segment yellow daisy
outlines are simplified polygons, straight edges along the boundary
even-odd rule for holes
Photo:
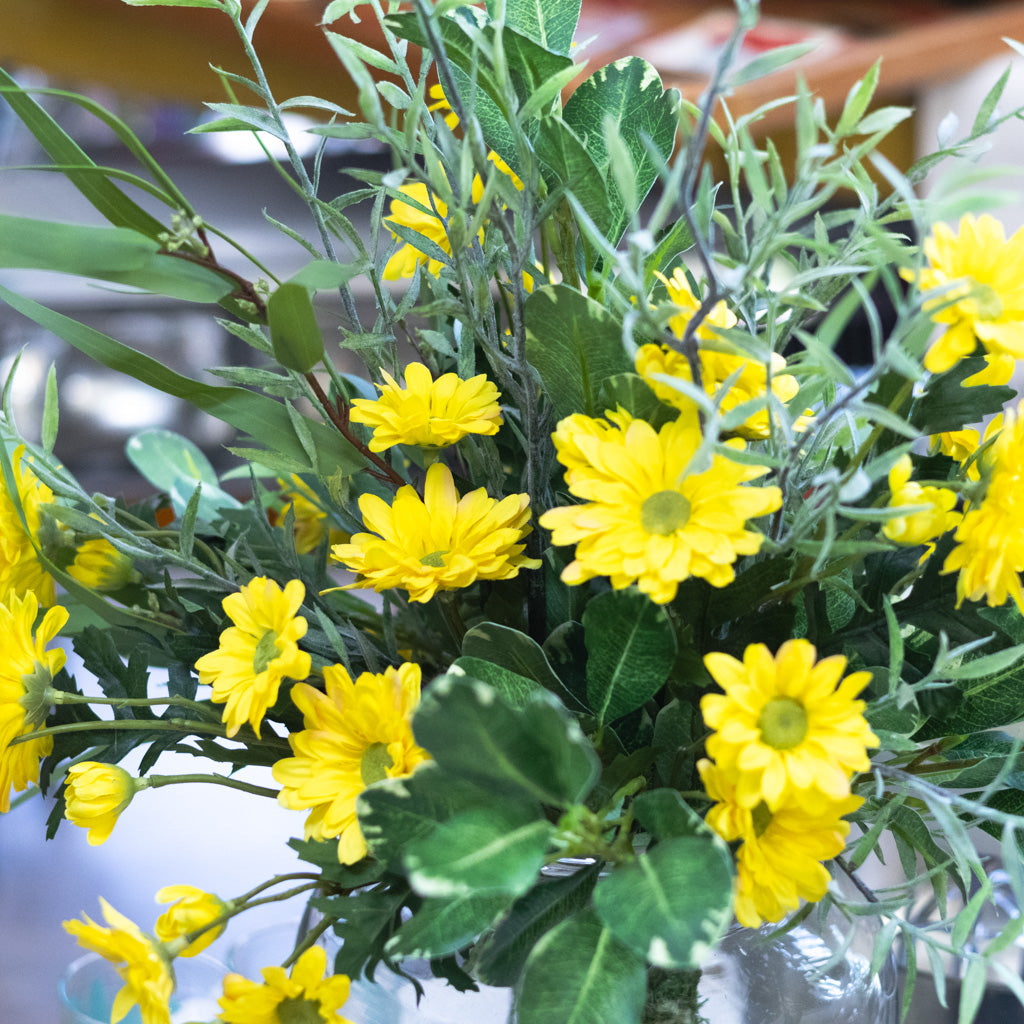
[[[139,574],[133,567],[132,560],[105,538],[94,538],[83,542],[77,549],[74,560],[67,570],[69,575],[84,586],[97,591],[104,592],[115,591],[140,578]]]
[[[219,648],[199,658],[196,663],[200,684],[213,686],[212,701],[226,704],[222,720],[228,725],[227,736],[234,736],[247,720],[258,736],[263,715],[276,701],[280,685],[286,677],[299,681],[309,676],[311,657],[296,646],[307,630],[306,619],[296,614],[306,596],[302,581],[290,580],[282,591],[276,582],[263,577],[256,577],[236,593],[225,598],[222,603],[225,612],[234,625],[221,633]]]
[[[0,661],[0,813],[10,810],[10,790],[22,791],[30,784],[38,782],[40,759],[52,752],[52,737],[46,736],[13,743],[16,738],[30,736],[44,726],[52,706],[47,691],[54,677],[64,666],[67,654],[59,648],[45,649],[68,620],[68,612],[59,605],[49,609],[33,635],[33,628],[38,612],[38,602],[34,593],[29,592],[22,598],[11,595],[0,606],[0,635],[3,639]]]
[[[65,817],[75,825],[88,829],[87,842],[91,845],[100,845],[108,839],[120,814],[131,802],[137,789],[136,781],[128,772],[116,765],[96,762],[81,762],[68,768],[65,793]]]
[[[850,796],[849,775],[871,767],[865,750],[879,743],[863,716],[865,702],[854,698],[871,680],[870,672],[855,672],[842,679],[848,661],[840,654],[816,661],[816,649],[809,641],[799,638],[784,642],[774,658],[765,644],[749,644],[742,661],[720,652],[707,654],[703,662],[725,694],[706,694],[699,702],[706,726],[715,732],[707,739],[707,753],[735,778],[735,799],[742,807],[753,808],[763,801],[774,811],[795,793],[809,801],[808,791],[817,790],[835,802]]]
[[[349,997],[350,979],[342,974],[324,977],[326,969],[326,951],[315,945],[305,951],[294,964],[289,975],[283,967],[274,966],[262,969],[263,983],[252,981],[237,974],[229,974],[224,978],[219,1020],[227,1024],[342,1024],[353,1024],[349,1019],[341,1015],[340,1010]]]
[[[296,756],[278,761],[273,768],[274,779],[283,786],[278,802],[291,810],[312,809],[305,823],[305,838],[319,840],[339,838],[338,855],[340,863],[351,864],[365,857],[368,850],[356,816],[356,798],[369,786],[383,779],[409,776],[430,755],[415,743],[410,723],[420,698],[421,670],[417,664],[404,663],[397,669],[389,668],[382,674],[362,673],[354,682],[342,665],[328,666],[324,671],[326,694],[304,683],[292,690],[293,701],[303,713],[305,730],[288,738]]]
[[[343,531],[328,527],[327,514],[320,504],[318,496],[299,475],[292,475],[290,482],[279,479],[284,505],[271,516],[274,525],[283,527],[288,511],[292,512],[296,553],[306,554],[317,549],[326,538],[338,543],[344,535]]]
[[[669,328],[677,338],[682,339],[688,325],[700,309],[702,302],[695,296],[682,267],[676,267],[671,278],[667,278],[660,274],[656,274],[665,286],[670,300],[678,310],[668,321]],[[724,301],[720,301],[710,311],[700,323],[696,331],[696,337],[701,340],[712,340],[720,337],[715,328],[729,329],[737,325],[737,318],[728,308]]]
[[[1020,575],[1024,570],[1024,420],[1019,409],[1008,411],[1005,425],[997,435],[985,458],[987,486],[980,502],[971,501],[954,536],[956,545],[947,557],[942,569],[943,573],[959,572],[957,583],[958,607],[964,600],[979,601],[984,599],[989,606],[1000,606],[1011,596],[1024,613],[1024,593]]]
[[[373,436],[369,443],[370,451],[380,452],[400,443],[429,448],[442,448],[454,444],[468,434],[494,435],[502,424],[500,393],[483,373],[464,381],[453,373],[446,373],[434,380],[426,366],[413,362],[405,367],[405,387],[400,386],[385,370],[380,371],[387,382],[377,400],[355,399],[352,403],[351,420],[373,426]]]
[[[197,938],[177,954],[184,957],[195,956],[204,950],[223,933],[226,922],[207,928],[214,921],[224,915],[228,908],[227,904],[216,896],[196,887],[187,884],[162,887],[155,895],[156,902],[171,905],[158,919],[153,930],[160,942],[169,943],[205,928]]]
[[[489,498],[482,487],[459,498],[450,469],[438,462],[427,469],[423,499],[410,484],[399,489],[391,506],[375,495],[363,494],[358,503],[368,532],[354,534],[348,544],[334,545],[331,556],[361,577],[344,589],[372,586],[376,591],[404,587],[412,601],[427,602],[440,590],[460,589],[478,580],[500,580],[515,577],[521,568],[539,568],[540,562],[524,555],[524,541],[529,531],[529,496],[515,493],[500,500]]]
[[[724,840],[740,842],[736,855],[735,915],[743,926],[755,928],[766,922],[775,922],[799,907],[800,899],[815,903],[824,896],[831,878],[823,863],[843,852],[850,825],[842,818],[862,805],[862,797],[851,796],[835,801],[799,794],[791,796],[772,811],[763,801],[751,809],[737,802],[733,783],[728,774],[703,758],[697,766],[709,796],[716,802],[707,815],[707,822]]]
[[[680,582],[695,575],[720,588],[733,581],[736,558],[759,551],[763,537],[745,528],[747,521],[780,508],[782,498],[779,488],[741,486],[767,472],[767,468],[738,463],[716,454],[708,470],[690,474],[689,465],[702,440],[696,417],[682,417],[658,430],[620,410],[605,424],[576,413],[561,422],[553,436],[559,460],[567,467],[566,479],[571,492],[585,503],[546,511],[539,524],[551,531],[554,545],[576,544],[575,560],[563,570],[562,581],[574,586],[597,576],[609,576],[613,587],[622,589],[635,583],[658,604],[673,600]],[[729,445],[741,451],[744,442],[736,440]]]
[[[84,921],[73,920],[64,922],[64,928],[75,937],[81,946],[99,954],[114,965],[125,984],[115,998],[111,1014],[111,1024],[117,1024],[135,1004],[139,1006],[143,1024],[170,1024],[169,1001],[173,988],[173,978],[168,960],[160,945],[144,933],[133,923],[100,898],[104,918],[110,927],[100,926],[83,914]]]
[[[974,457],[980,447],[1001,430],[1003,423],[1003,416],[1000,412],[989,421],[982,432],[972,428],[965,428],[958,431],[944,432],[931,437],[932,453],[939,452],[948,456],[961,465],[961,469],[969,480],[979,481],[984,463],[989,462],[988,451],[980,458]],[[966,463],[966,470],[962,469]]]
[[[971,355],[980,344],[987,357],[988,370],[974,376],[964,383],[1006,383],[1011,377],[1016,359],[1024,358],[1024,230],[1019,230],[1007,241],[1002,225],[989,214],[978,217],[968,214],[960,219],[958,234],[945,224],[937,224],[923,246],[928,265],[918,274],[918,286],[926,292],[942,289],[944,293],[924,306],[932,311],[933,320],[946,328],[925,354],[924,367],[932,372],[942,372],[951,368],[963,357]]]
[[[962,517],[955,509],[957,498],[956,492],[947,488],[920,485],[910,480],[912,472],[912,461],[909,455],[903,454],[893,466],[888,475],[890,494],[889,507],[896,508],[902,506],[929,506],[924,510],[886,520],[882,528],[883,535],[895,543],[910,546],[923,545],[941,536],[958,525]]]
[[[51,503],[54,498],[51,489],[40,481],[26,463],[24,445],[13,451],[12,460],[16,493],[12,493],[7,487],[5,479],[0,473],[0,602],[11,594],[21,597],[32,591],[42,607],[49,607],[55,603],[55,583],[38,560],[37,547],[41,522],[41,506]]]

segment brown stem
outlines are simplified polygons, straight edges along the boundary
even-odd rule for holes
[[[378,471],[369,470],[373,475],[398,487],[404,486],[406,482],[388,462],[372,451],[352,431],[349,425],[348,406],[339,398],[336,405],[332,403],[314,374],[310,372],[305,375],[307,381],[326,415],[339,432],[369,461],[377,467]]]
[[[241,275],[219,264],[215,258],[210,255],[204,256],[182,250],[165,253],[167,255],[185,260],[200,265],[232,280],[237,284],[237,288],[232,294],[235,298],[251,303],[256,307],[260,319],[265,322],[266,318],[266,305],[264,299],[256,290],[252,283]]]

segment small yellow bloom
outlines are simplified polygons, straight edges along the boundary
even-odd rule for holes
[[[51,489],[41,482],[27,465],[24,445],[15,450],[12,456],[15,490],[13,494],[7,487],[4,476],[0,473],[0,602],[11,594],[20,597],[32,592],[41,607],[49,607],[55,603],[55,583],[40,563],[37,548],[41,522],[41,506],[51,503],[54,498]]]
[[[200,684],[213,686],[212,701],[226,704],[222,720],[228,725],[228,736],[234,736],[246,720],[259,736],[262,717],[276,701],[280,685],[285,678],[304,680],[312,669],[310,655],[298,649],[298,641],[307,633],[306,619],[296,614],[305,599],[305,588],[300,580],[290,580],[282,591],[275,581],[258,576],[221,602],[225,612],[234,625],[221,633],[219,648],[199,658],[196,663]]]
[[[117,1024],[135,1004],[139,1006],[143,1024],[170,1024],[169,1000],[173,990],[173,979],[169,962],[161,946],[100,897],[101,908],[108,927],[100,926],[83,914],[84,921],[73,920],[64,922],[64,928],[75,937],[81,946],[99,954],[114,965],[125,984],[114,999],[111,1015],[111,1024]]]
[[[657,275],[666,287],[670,301],[676,306],[677,311],[668,321],[669,328],[677,338],[682,339],[689,324],[700,309],[702,302],[695,296],[682,267],[677,267],[671,278],[665,278],[662,274]],[[737,325],[737,318],[723,301],[719,301],[708,313],[697,327],[696,336],[699,340],[713,340],[721,337],[715,328],[729,329]]]
[[[398,444],[417,445],[426,448],[441,448],[453,445],[468,434],[491,435],[496,434],[502,423],[499,391],[482,373],[465,381],[453,373],[446,373],[434,380],[426,366],[413,362],[405,367],[405,387],[400,386],[386,371],[380,370],[387,383],[380,388],[381,394],[377,400],[355,399],[352,403],[351,421],[373,426],[373,436],[369,443],[370,451],[379,452]]]
[[[132,560],[105,538],[94,538],[84,542],[78,547],[74,560],[67,570],[70,576],[89,589],[104,592],[115,591],[139,579],[139,574],[133,567]]]
[[[562,572],[562,580],[572,586],[605,575],[617,590],[635,584],[656,603],[666,603],[674,599],[679,583],[692,576],[703,578],[718,588],[732,582],[736,558],[758,552],[763,537],[745,528],[748,520],[779,509],[782,498],[779,488],[741,486],[767,472],[767,468],[737,463],[722,455],[714,455],[709,469],[690,474],[689,465],[702,440],[696,417],[684,416],[658,430],[620,410],[605,423],[576,413],[560,422],[553,438],[571,492],[585,503],[548,510],[539,518],[540,525],[551,530],[554,545],[576,544],[575,560]],[[739,451],[744,443],[738,439],[730,444]]]
[[[130,803],[136,791],[136,781],[128,772],[116,765],[96,762],[81,762],[68,768],[65,795],[65,817],[75,825],[88,829],[87,842],[91,845],[100,845],[108,839],[120,814]]]
[[[1021,583],[1021,574],[1024,570],[1024,419],[1020,409],[1008,412],[1005,425],[997,434],[985,457],[987,485],[981,501],[971,501],[954,536],[956,545],[947,557],[942,569],[943,573],[960,572],[957,580],[958,608],[965,600],[978,601],[984,599],[989,606],[1000,606],[1011,596],[1020,610],[1024,613],[1024,590]]]
[[[912,472],[912,462],[909,455],[903,454],[890,470],[888,477],[890,492],[889,507],[912,506],[929,506],[921,511],[887,520],[882,528],[883,535],[897,544],[912,546],[927,544],[957,526],[963,516],[955,510],[957,493],[947,488],[920,485],[910,480]]]
[[[735,914],[739,922],[746,927],[756,928],[766,921],[775,922],[799,907],[800,899],[815,903],[824,896],[831,878],[823,863],[843,852],[850,825],[842,818],[862,805],[862,797],[851,796],[835,801],[805,792],[791,794],[773,811],[763,801],[751,809],[737,801],[733,779],[709,760],[703,758],[697,766],[708,794],[715,803],[706,816],[708,825],[728,842],[740,841],[736,856]]]
[[[965,472],[967,479],[974,481],[980,480],[984,464],[988,461],[986,453],[979,457],[975,457],[980,447],[1003,428],[1003,416],[1001,413],[990,419],[982,433],[970,427],[955,431],[945,432],[932,436],[932,452],[937,451],[948,456],[961,465],[961,470]],[[962,469],[966,463],[966,470]]]
[[[969,379],[968,383],[1006,383],[1012,374],[1015,360],[1024,357],[1024,230],[1019,230],[1007,241],[1001,224],[989,214],[978,217],[968,214],[960,219],[958,234],[945,224],[937,224],[923,246],[928,265],[918,274],[918,285],[926,292],[942,289],[943,295],[927,302],[924,309],[931,309],[933,320],[946,328],[925,354],[924,367],[932,372],[944,372],[981,346],[989,364],[988,370]],[[907,271],[904,276],[912,279],[914,273]]]
[[[224,978],[219,1021],[225,1024],[353,1024],[349,1019],[341,1015],[340,1010],[349,997],[350,979],[342,974],[325,977],[326,953],[320,946],[312,946],[299,957],[289,974],[281,967],[270,967],[262,969],[263,985],[237,974],[229,974]]]
[[[740,806],[751,809],[763,802],[773,811],[798,792],[802,801],[812,800],[815,789],[832,801],[842,801],[850,795],[850,774],[870,768],[866,749],[879,743],[864,717],[865,702],[853,698],[871,681],[870,672],[854,672],[842,680],[847,658],[837,655],[816,661],[816,649],[809,641],[801,638],[785,641],[774,657],[763,643],[748,645],[742,661],[722,652],[709,653],[704,660],[709,672],[725,693],[702,696],[700,704],[706,726],[714,731],[706,743],[708,754],[735,779],[735,800]]]
[[[226,921],[207,929],[207,925],[223,915],[227,909],[227,904],[216,896],[196,887],[187,884],[162,887],[155,895],[156,903],[172,905],[158,918],[154,929],[156,936],[161,942],[168,943],[202,929],[203,933],[177,954],[184,957],[192,957],[203,951],[224,932]]]
[[[427,107],[428,111],[440,113],[448,127],[453,131],[459,126],[460,120],[452,108],[440,84],[432,84],[427,92],[431,102]]]
[[[344,535],[343,531],[327,526],[327,512],[320,506],[318,495],[297,475],[293,475],[290,482],[279,480],[284,504],[272,517],[274,524],[283,528],[288,512],[292,512],[296,553],[306,554],[317,549],[325,539],[330,539],[332,543],[340,542]]]
[[[420,698],[421,673],[418,664],[404,663],[397,670],[390,667],[382,674],[363,673],[354,681],[340,664],[324,668],[326,694],[304,683],[292,689],[292,698],[304,715],[304,731],[288,737],[296,756],[278,761],[273,768],[274,779],[283,786],[278,802],[291,810],[312,809],[305,823],[305,839],[323,840],[339,837],[338,856],[340,863],[351,864],[366,856],[367,849],[356,815],[356,798],[369,786],[383,779],[409,776],[430,755],[415,743],[410,723]]]
[[[0,719],[0,813],[10,810],[10,790],[20,791],[39,780],[40,759],[52,752],[53,742],[51,735],[13,743],[16,738],[28,736],[44,727],[51,708],[48,690],[54,677],[65,665],[66,655],[60,648],[45,649],[68,620],[68,612],[61,606],[49,608],[34,635],[33,630],[39,607],[35,593],[29,592],[22,599],[10,593],[5,601],[0,601]]]
[[[525,538],[529,532],[529,496],[515,493],[500,500],[489,498],[482,487],[460,497],[449,469],[439,461],[427,469],[423,499],[410,484],[399,488],[392,506],[373,494],[362,494],[358,503],[368,532],[354,534],[348,544],[334,545],[331,556],[361,577],[344,589],[372,586],[377,592],[394,588],[406,588],[412,601],[428,602],[437,591],[464,588],[479,580],[500,580],[515,577],[521,568],[540,568],[540,561],[523,555]]]

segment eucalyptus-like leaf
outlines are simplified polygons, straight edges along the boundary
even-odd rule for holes
[[[272,293],[267,303],[267,316],[274,355],[282,366],[300,373],[308,373],[322,360],[324,353],[323,337],[319,327],[309,290],[299,283],[284,282]]]
[[[605,878],[600,879],[594,893],[594,906],[599,917],[620,941],[654,965],[669,969],[696,969],[719,941],[732,920],[733,880],[732,856],[726,844],[709,830],[691,835],[677,835],[662,841],[628,865],[621,865]]]
[[[556,807],[567,807],[581,802],[597,780],[600,768],[596,753],[576,721],[554,697],[539,689],[521,707],[514,707],[483,682],[449,674],[436,679],[424,695],[412,723],[417,742],[427,749],[445,771],[499,794],[525,796]]]

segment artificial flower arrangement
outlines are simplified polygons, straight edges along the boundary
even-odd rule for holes
[[[349,981],[423,956],[449,984],[510,986],[519,1024],[658,1021],[665,978],[689,980],[731,926],[781,933],[818,905],[847,921],[877,916],[875,967],[902,936],[912,984],[917,949],[961,955],[966,967],[961,1019],[972,1019],[988,971],[1021,995],[1022,982],[991,957],[1020,934],[1018,917],[983,949],[965,943],[992,889],[974,839],[980,829],[1000,840],[1016,899],[1024,904],[1022,740],[1001,730],[1024,720],[1024,421],[1009,382],[1024,348],[1024,236],[974,212],[979,197],[919,200],[913,187],[940,159],[965,157],[1008,116],[995,112],[1006,78],[994,87],[971,129],[901,175],[876,150],[907,109],[869,109],[879,69],[854,87],[835,125],[805,89],[795,95],[795,166],[753,135],[762,112],[730,120],[728,89],[793,57],[779,51],[735,72],[729,58],[758,13],[752,0],[737,0],[738,27],[699,106],[684,102],[638,57],[586,70],[573,43],[580,0],[489,0],[484,7],[335,0],[324,11],[325,32],[360,93],[357,114],[311,96],[279,101],[267,85],[253,41],[266,0],[125,0],[217,9],[234,23],[254,76],[222,75],[230,99],[202,129],[276,135],[318,229],[306,268],[283,282],[252,256],[252,280],[218,261],[229,240],[186,199],[122,121],[80,97],[138,157],[138,175],[96,166],[29,91],[2,74],[3,98],[111,226],[103,229],[0,216],[0,263],[53,269],[204,304],[253,350],[249,365],[216,368],[218,387],[183,377],[129,346],[2,287],[3,301],[85,353],[220,418],[237,430],[237,470],[220,479],[187,438],[139,439],[135,462],[158,490],[142,502],[86,493],[55,457],[57,388],[48,389],[39,446],[23,440],[5,403],[0,459],[0,812],[23,790],[56,793],[53,826],[65,818],[102,844],[141,790],[177,780],[149,774],[165,751],[195,753],[215,783],[259,791],[297,812],[294,851],[307,864],[234,897],[175,884],[159,894],[169,907],[148,932],[110,907],[66,927],[125,979],[112,1020],[139,1004],[144,1024],[167,1024],[176,958],[194,955],[268,892],[308,898],[320,921],[264,978],[224,977],[220,1022],[345,1022]],[[392,152],[390,172],[351,171],[366,186],[339,196],[297,155],[282,114],[296,105],[316,113],[322,139],[376,139]],[[912,921],[904,911],[922,886],[964,897],[935,928]],[[835,355],[836,339],[859,312],[871,361],[856,371]],[[56,637],[68,637],[103,696],[84,695],[66,671]],[[902,866],[906,882],[872,893],[860,872],[881,855]],[[378,19],[382,51],[346,37],[348,18]],[[340,297],[340,321],[326,333],[315,313],[326,292]],[[125,182],[166,204],[166,223],[136,205]],[[370,237],[360,236],[345,213],[355,203],[372,205]],[[365,321],[352,295],[356,278],[368,281],[376,309]],[[336,345],[363,358],[363,378],[336,369]],[[232,777],[243,765],[269,770],[264,788]],[[884,327],[872,295],[882,291],[896,310]],[[327,931],[341,941],[332,964],[316,940]],[[138,778],[116,763],[141,746]],[[703,163],[716,150],[724,181]]]

